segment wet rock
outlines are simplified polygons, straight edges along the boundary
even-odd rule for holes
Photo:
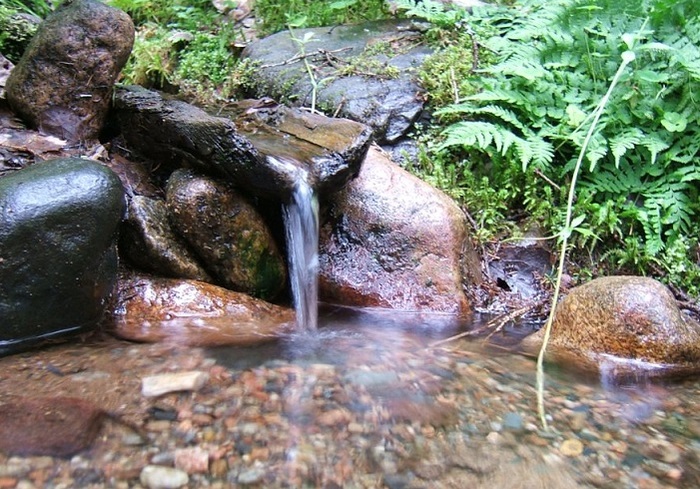
[[[547,352],[548,358],[563,365],[598,372],[609,380],[631,376],[670,376],[687,374],[700,371],[700,324],[681,313],[672,294],[663,284],[651,278],[628,276],[610,276],[596,279],[573,289],[558,305]],[[524,349],[533,354],[538,351],[545,330],[541,330],[523,340]]]
[[[173,392],[186,391],[195,391],[199,390],[205,385],[209,378],[208,373],[197,371],[184,372],[168,373],[152,376],[142,378],[142,390],[141,392],[144,397],[154,397]]]
[[[5,354],[25,348],[42,339],[93,329],[102,318],[107,299],[112,291],[116,276],[116,231],[124,209],[123,188],[117,176],[109,169],[93,161],[78,159],[62,159],[36,164],[0,179],[0,298],[0,316],[3,320],[0,330],[0,354]]]
[[[33,127],[43,132],[71,141],[94,140],[102,128],[108,111],[114,82],[129,56],[134,40],[134,26],[129,16],[123,12],[95,0],[76,0],[62,3],[42,24],[6,83],[7,99],[13,109]]]
[[[142,470],[139,477],[141,484],[147,488],[152,489],[175,489],[186,485],[189,481],[189,477],[187,473],[179,469],[164,466],[154,465],[147,465]]]
[[[180,236],[176,234],[170,225],[167,207],[164,201],[136,195],[128,200],[128,208],[127,217],[121,229],[119,245],[121,255],[142,270],[166,277],[198,280],[212,282],[212,279]]]
[[[420,40],[420,33],[411,30],[411,22],[391,20],[358,25],[326,27],[294,30],[295,39],[311,39],[304,46],[305,57],[300,57],[300,47],[287,30],[249,44],[241,55],[259,63],[255,85],[258,96],[271,96],[297,106],[311,106],[314,91],[303,60],[312,65],[317,80],[322,80],[315,93],[317,104],[329,113],[364,123],[372,127],[375,136],[379,142],[391,143],[401,138],[420,115],[423,109],[419,86],[413,78],[413,72],[431,52]]]
[[[358,178],[352,182],[328,204],[328,221],[321,227],[320,246],[320,295],[322,300],[344,305],[441,312],[467,316],[472,311],[463,290],[463,282],[474,283],[480,275],[475,253],[470,244],[464,214],[451,199],[394,164],[377,150],[371,148]]]
[[[89,447],[96,437],[106,416],[104,412],[85,400],[67,397],[5,397],[0,402],[0,450],[6,454],[26,456],[41,456],[68,457]]]
[[[144,342],[156,342],[165,341],[180,344],[200,346],[238,345],[252,345],[272,341],[291,331],[294,325],[294,312],[290,309],[278,306],[235,292],[203,282],[160,278],[133,275],[123,277],[119,282],[118,293],[112,309],[111,328],[116,336],[129,340]]]
[[[279,251],[273,236],[256,208],[243,197],[231,186],[221,181],[200,175],[188,170],[177,170],[169,179],[166,192],[166,199],[173,226],[185,239],[207,269],[216,277],[218,284],[233,290],[268,299],[274,298],[286,287],[286,270],[284,258]]]
[[[371,131],[368,126],[347,119],[331,118],[318,114],[313,114],[297,109],[292,109],[273,103],[268,99],[260,100],[243,100],[232,105],[221,113],[233,118],[240,132],[250,139],[254,146],[269,159],[304,162],[308,167],[308,182],[321,195],[329,194],[344,187],[351,179],[357,176],[371,141]]]
[[[263,119],[258,118],[257,125],[252,131],[256,132],[255,142],[248,138],[230,118],[211,116],[202,110],[184,102],[163,99],[158,93],[135,87],[123,87],[115,92],[115,105],[123,134],[130,145],[147,156],[180,166],[183,161],[206,173],[221,177],[251,194],[285,201],[289,199],[299,179],[306,177],[312,187],[322,192],[335,190],[355,175],[369,143],[369,134],[362,125],[349,122],[335,122],[319,116],[304,117],[288,112],[274,116],[275,125],[263,126]],[[247,107],[248,115],[255,113],[259,108]],[[266,154],[270,147],[282,154]],[[241,127],[252,122],[248,119],[240,123]],[[329,132],[333,137],[321,136]],[[284,142],[273,140],[282,137]]]

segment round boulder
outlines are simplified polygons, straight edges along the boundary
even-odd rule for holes
[[[631,276],[610,276],[596,279],[571,290],[557,307],[547,351],[547,358],[560,364],[588,371],[600,372],[604,377],[613,378],[642,375],[649,376],[670,376],[688,374],[700,371],[700,324],[685,315],[680,311],[672,294],[663,284],[651,278]],[[544,328],[524,340],[523,345],[526,351],[535,354],[542,343]]]
[[[378,150],[371,147],[359,175],[345,189],[331,197],[327,212],[328,217],[320,232],[320,263],[319,286],[321,299],[333,303],[351,306],[380,307],[403,310],[446,313],[467,316],[471,313],[471,306],[464,292],[464,286],[476,283],[480,277],[478,261],[470,240],[464,213],[449,197],[399,167]]]
[[[74,0],[65,2],[44,21],[9,77],[6,86],[6,97],[12,108],[33,127],[45,133],[63,138],[71,142],[95,139],[102,128],[110,103],[113,85],[130,54],[134,40],[134,26],[129,16],[120,10],[108,6],[97,0]]]
[[[167,183],[166,199],[173,227],[187,242],[205,268],[214,277],[217,284],[236,291],[247,293],[265,299],[272,299],[285,289],[286,281],[286,267],[285,262],[270,231],[260,213],[229,184],[182,169],[174,172]]]
[[[124,207],[123,188],[119,179],[112,171],[96,162],[80,159],[63,159],[38,163],[0,179],[0,294],[0,354],[12,353],[45,338],[91,329],[99,322],[115,281],[117,264],[116,235]]]

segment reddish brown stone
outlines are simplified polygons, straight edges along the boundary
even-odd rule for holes
[[[471,307],[464,293],[464,285],[477,282],[480,276],[478,261],[469,239],[465,215],[449,197],[397,166],[375,149],[370,149],[358,178],[333,198],[328,210],[329,220],[322,226],[320,240],[320,296],[327,302],[353,306],[383,307],[404,310],[448,313],[466,316],[471,313]]]
[[[0,451],[10,455],[68,457],[89,447],[96,437],[106,417],[104,411],[86,401],[77,398],[63,397],[10,397],[2,400],[0,407]]]
[[[281,335],[289,332],[294,325],[294,310],[279,306],[207,283],[189,280],[168,279],[137,275],[120,278],[115,303],[112,307],[112,328],[115,335],[124,339],[142,342],[158,342],[162,341],[197,346],[251,345],[275,340]]]

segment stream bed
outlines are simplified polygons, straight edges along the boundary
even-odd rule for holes
[[[548,367],[546,405],[551,431],[542,431],[536,414],[535,361],[507,351],[507,339],[498,340],[499,347],[485,346],[482,339],[464,338],[432,346],[465,328],[446,316],[325,308],[319,319],[321,327],[316,334],[305,333],[264,347],[203,349],[169,344],[138,344],[121,341],[104,334],[0,359],[0,385],[3,395],[71,396],[83,398],[143,429],[140,435],[110,420],[90,449],[68,458],[0,456],[0,488],[140,487],[479,488],[635,488],[700,487],[700,415],[697,406],[700,382],[693,380],[664,384],[643,381],[618,386]],[[141,378],[155,374],[191,370],[206,371],[210,379],[201,390],[151,397],[141,395]],[[156,481],[144,475],[154,466],[161,470]],[[507,335],[522,334],[528,326],[507,330]],[[187,484],[177,486],[186,473]]]

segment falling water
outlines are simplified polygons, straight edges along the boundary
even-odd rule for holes
[[[291,200],[283,209],[286,232],[290,278],[296,313],[297,328],[299,332],[311,332],[316,331],[318,318],[318,202],[308,182],[305,173],[297,179]]]

